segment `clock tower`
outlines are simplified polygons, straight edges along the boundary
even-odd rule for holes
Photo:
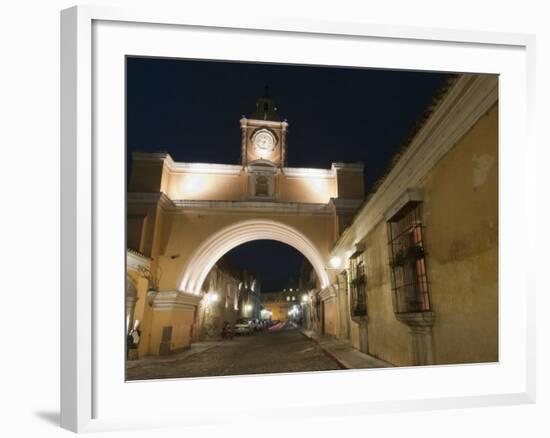
[[[285,166],[287,153],[286,142],[288,123],[280,120],[275,102],[269,95],[267,86],[263,96],[257,99],[255,112],[248,118],[244,116],[241,118],[240,123],[242,133],[241,154],[242,165],[247,166],[261,163],[270,164],[278,168]]]

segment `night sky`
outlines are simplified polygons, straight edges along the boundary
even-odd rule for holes
[[[288,166],[330,168],[332,161],[363,162],[365,166],[365,192],[384,174],[397,147],[401,144],[446,78],[445,74],[351,68],[335,68],[272,64],[260,64],[143,58],[127,58],[127,144],[129,173],[131,169],[131,153],[136,150],[149,152],[166,151],[177,161],[239,164],[241,135],[239,120],[242,115],[248,116],[254,111],[256,99],[262,95],[266,85],[277,104],[279,116],[289,122],[288,147]],[[263,291],[279,290],[287,285],[289,277],[297,278],[302,256],[292,248],[276,242],[258,241],[239,246],[228,254],[237,265],[257,272],[261,277]]]

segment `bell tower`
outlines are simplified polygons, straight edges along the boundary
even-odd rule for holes
[[[243,166],[247,166],[252,163],[257,161],[262,162],[268,162],[278,168],[285,166],[287,152],[286,147],[286,143],[288,124],[285,120],[281,121],[278,113],[278,109],[274,101],[269,94],[268,88],[266,85],[263,97],[257,98],[255,112],[248,118],[243,116],[240,121],[242,135],[241,152],[241,161]]]

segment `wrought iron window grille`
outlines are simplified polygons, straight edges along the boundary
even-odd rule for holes
[[[388,221],[388,238],[392,286],[392,291],[394,295],[394,313],[407,313],[431,311],[426,264],[426,255],[423,238],[424,228],[421,218],[421,203],[415,202],[405,206],[396,216]]]

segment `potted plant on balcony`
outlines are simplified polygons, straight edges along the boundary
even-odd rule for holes
[[[390,266],[393,268],[399,267],[404,265],[406,257],[405,258],[405,253],[402,249],[398,249],[393,255],[393,256],[390,261]]]
[[[406,259],[413,260],[417,260],[423,257],[424,257],[424,250],[422,246],[418,245],[413,245],[409,247],[408,247],[406,251]]]

